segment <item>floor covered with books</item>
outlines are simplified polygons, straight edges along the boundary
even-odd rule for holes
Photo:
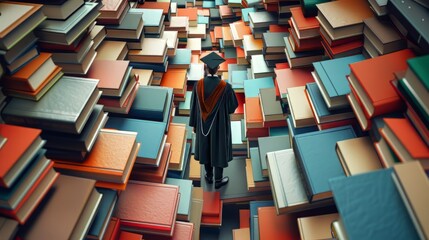
[[[429,3],[423,0],[170,0],[18,0],[0,2],[0,239],[29,239],[192,240],[351,239],[429,239],[429,31]],[[239,104],[236,109],[216,118],[232,128],[226,139],[231,139],[233,158],[223,172],[230,182],[219,188],[205,179],[205,167],[198,162],[197,136],[189,123],[199,101],[193,94],[194,87],[206,74],[204,57],[213,55],[221,59],[217,75]]]

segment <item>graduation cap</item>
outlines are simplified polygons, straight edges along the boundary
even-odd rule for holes
[[[212,69],[216,69],[221,63],[225,62],[225,59],[224,59],[214,52],[211,52],[211,53],[207,55],[200,59],[200,60],[206,64],[208,68]]]

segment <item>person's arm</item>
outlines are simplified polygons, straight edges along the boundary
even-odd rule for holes
[[[196,123],[197,119],[197,115],[198,107],[196,92],[197,84],[199,82],[195,83],[193,88],[191,98],[190,111],[189,126],[194,127],[194,133],[195,131]]]
[[[234,113],[238,106],[238,101],[235,92],[232,88],[233,87],[229,87],[228,92],[228,96],[227,101],[228,99],[228,113],[230,114]]]

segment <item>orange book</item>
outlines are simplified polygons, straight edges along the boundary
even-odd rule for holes
[[[277,215],[275,207],[258,207],[258,212],[259,220],[258,218],[260,240],[285,239],[300,239],[300,236],[297,222],[297,218],[291,214],[287,214]]]
[[[263,122],[262,111],[260,103],[260,98],[258,97],[249,97],[245,98],[245,115],[246,127],[249,128],[262,128],[263,126]]]
[[[354,41],[349,42],[339,45],[334,46],[330,46],[322,34],[322,41],[320,42],[324,48],[326,52],[330,55],[331,58],[333,58],[339,55],[339,54],[354,50],[356,52],[351,52],[357,54],[358,52],[360,53],[362,49],[363,45],[363,41],[362,39],[358,39]]]
[[[322,48],[322,44],[321,39],[319,36],[311,38],[303,39],[298,39],[294,29],[290,28],[288,30],[290,34],[291,35],[289,35],[292,40],[293,44],[292,48],[294,52],[308,51],[321,49]]]
[[[182,97],[184,96],[186,91],[187,73],[187,69],[173,69],[169,68],[164,74],[162,78],[160,86],[173,88],[173,92],[175,96],[179,96]]]
[[[311,74],[311,69],[292,69],[288,68],[284,69],[277,69],[277,68],[274,70],[276,74],[276,79],[280,93],[280,97],[285,100],[287,92],[287,88],[302,86],[304,86],[308,83],[314,82],[314,79]]]
[[[234,14],[232,10],[232,8],[231,8],[227,5],[220,5],[219,8],[219,13],[221,17],[221,19],[230,17],[234,16]]]
[[[217,41],[219,40],[217,39],[222,39],[223,37],[223,35],[222,26],[215,26],[214,29],[214,36],[216,40]]]
[[[140,145],[136,141],[137,134],[132,132],[102,129],[91,151],[84,162],[75,162],[55,160],[55,168],[59,171],[81,177],[94,179],[98,181],[116,183],[122,184],[127,182],[136,158]]]
[[[0,186],[7,188],[11,187],[17,177],[25,168],[30,162],[36,150],[40,149],[43,144],[41,137],[40,139],[41,130],[37,129],[5,124],[0,124],[0,136],[6,138],[6,141],[0,149],[0,154],[1,158],[0,165]]]
[[[243,48],[239,47],[236,47],[237,58],[243,58],[245,57],[245,53]]]
[[[86,77],[90,78],[99,79],[98,87],[102,91],[102,95],[107,96],[115,96],[119,97],[124,89],[124,85],[127,83],[128,77],[126,75],[129,64],[129,61],[115,60],[95,60],[92,64],[86,76]]]
[[[179,8],[178,7],[176,16],[184,16],[188,17],[190,22],[193,21],[197,21],[198,15],[198,9],[196,8]]]
[[[143,238],[144,237],[140,234],[124,231],[121,231],[119,236],[119,240],[142,240]]]
[[[232,41],[233,40],[231,32],[231,28],[228,26],[224,26],[220,29],[222,29],[222,34],[224,42],[228,41]]]
[[[191,56],[191,63],[199,63],[199,58],[200,60],[199,54],[195,54]]]
[[[209,35],[210,33],[210,39],[211,37],[212,44],[216,44],[218,41],[215,36],[214,29],[213,31],[210,31]]]
[[[239,210],[240,224],[240,228],[249,228],[250,226],[250,210],[248,209],[241,209]]]
[[[192,237],[194,229],[194,224],[189,222],[176,221],[175,223],[174,232],[172,237],[169,237],[151,234],[145,234],[144,237],[145,240],[192,240]]]
[[[151,2],[147,1],[142,4],[138,4],[138,7],[136,8],[151,9],[162,9],[163,11],[163,15],[168,15],[170,11],[170,2]]]
[[[198,9],[197,11],[197,15],[199,16],[203,16],[210,17],[210,10],[208,9],[202,8],[204,9]]]
[[[7,88],[31,92],[33,92],[37,90],[53,72],[57,70],[57,67],[53,61],[50,53],[41,52],[36,58],[32,60],[24,66],[17,72],[10,76],[4,76],[2,80],[2,84]]]
[[[158,167],[151,167],[143,165],[135,164],[132,171],[130,178],[134,180],[151,182],[158,183],[164,183],[167,173],[168,167],[171,157],[171,144],[169,143],[165,143],[159,165]]]
[[[232,36],[234,41],[239,41],[243,39],[243,35],[248,35],[252,34],[251,31],[250,27],[245,25],[246,24],[242,21],[236,21],[238,22],[231,23],[230,26]],[[240,43],[239,45],[241,45]]]
[[[288,27],[284,25],[277,25],[273,24],[269,26],[269,32],[286,32],[288,31]]]
[[[287,63],[277,63],[275,66],[276,69],[285,69],[290,68],[289,64]]]
[[[302,31],[314,29],[318,30],[319,28],[319,21],[315,18],[317,17],[305,17],[304,15],[301,7],[294,7],[289,9],[292,15],[293,21],[292,23],[294,24],[296,23],[295,28],[296,26],[298,31]]]
[[[174,123],[170,123],[169,130],[168,130],[166,142],[170,143],[171,145],[171,149],[172,153],[170,161],[168,167],[168,169],[173,170],[180,170],[181,163],[183,159],[184,150],[184,146],[186,143],[186,125],[184,124]]]
[[[384,118],[385,125],[380,132],[387,142],[391,148],[399,158],[403,162],[414,160],[420,160],[424,169],[429,170],[429,147],[425,143],[410,121],[406,118]]]
[[[205,216],[219,216],[221,212],[221,205],[222,205],[220,197],[220,192],[212,192],[204,191],[203,194],[203,206],[202,215]]]
[[[408,67],[406,60],[414,57],[416,55],[409,49],[405,49],[399,51],[384,55],[374,58],[350,64],[351,73],[349,77],[349,81],[352,87],[354,88],[364,107],[363,109],[366,114],[371,117],[399,110],[403,107],[403,103],[400,97],[391,84],[391,80],[395,79],[394,72],[405,71]],[[383,72],[379,70],[383,68]]]
[[[118,218],[112,217],[111,216],[110,221],[106,229],[105,233],[103,237],[103,240],[116,240],[118,236],[120,230],[120,223]]]
[[[229,58],[225,59],[225,62],[224,62],[219,65],[219,70],[217,71],[222,72],[227,72],[228,70],[228,65],[231,64],[235,64],[237,63],[237,59],[235,58]]]

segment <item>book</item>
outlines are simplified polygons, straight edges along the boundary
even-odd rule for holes
[[[414,161],[409,163],[394,165],[393,170],[392,177],[400,195],[416,228],[418,233],[421,238],[427,237],[429,233],[428,224],[428,219],[424,205],[429,196],[427,191],[429,186],[428,178],[419,162]]]
[[[57,239],[68,238],[84,238],[94,217],[102,197],[94,187],[96,181],[92,180],[63,175],[60,175],[53,185],[51,194],[46,199],[44,203],[34,215],[33,221],[26,223],[19,235],[21,237],[25,239],[36,239],[49,237],[53,237]],[[57,222],[60,217],[62,221],[61,227],[58,227]]]
[[[164,111],[168,111],[170,109],[166,109],[166,104],[168,100],[167,98],[168,96],[167,89],[163,88],[156,88],[144,86],[140,86],[136,96],[130,110],[129,115],[130,117],[139,119],[157,121],[163,121]]]
[[[267,33],[263,33],[263,39],[262,37],[264,49],[264,53],[284,53],[285,43],[282,39],[287,36],[287,34],[282,32],[265,32]]]
[[[111,189],[101,188],[96,188],[98,192],[102,194],[102,198],[100,203],[98,209],[90,228],[89,227],[87,238],[90,239],[103,239],[110,220],[112,214],[118,198],[117,191]]]
[[[167,41],[163,39],[150,38],[146,38],[143,42],[141,50],[130,50],[128,53],[128,58],[130,61],[146,63],[163,63],[165,58],[166,58],[167,48]]]
[[[2,116],[5,121],[10,123],[49,130],[53,130],[61,132],[79,134],[82,130],[101,94],[97,88],[98,80],[74,77],[64,76],[45,94],[45,96],[37,102],[24,99],[13,98],[3,110]],[[51,102],[56,102],[54,107]]]
[[[333,221],[338,220],[340,217],[338,213],[334,213],[330,214],[317,215],[308,217],[302,217],[297,219],[301,239],[305,240],[306,239],[327,239],[332,237],[331,229],[331,225]]]
[[[314,82],[314,80],[311,75],[311,71],[307,69],[292,69],[288,68],[281,69],[277,68],[274,70],[276,74],[276,86],[279,90],[279,95],[281,99],[285,102],[287,101],[287,89],[293,87],[304,86],[308,83]]]
[[[307,99],[304,86],[297,87],[287,88],[287,98],[290,114],[294,116],[292,118],[293,127],[298,128],[307,127],[316,125],[315,118],[310,105]]]
[[[272,24],[275,24],[277,20],[277,18],[274,13],[265,11],[260,11],[262,12],[249,12],[248,14],[251,28],[255,28],[268,27]]]
[[[122,39],[137,40],[141,38],[144,25],[143,14],[139,13],[127,12],[122,20],[119,25],[105,25],[106,35],[107,39]]]
[[[259,78],[270,77],[274,77],[274,71],[272,67],[267,66],[267,64],[265,61],[266,57],[267,59],[267,55],[257,54],[254,55],[252,55],[251,62],[250,60],[251,64],[252,78]]]
[[[170,178],[166,178],[165,184],[179,186],[179,191],[180,197],[177,215],[177,220],[185,221],[189,221],[190,220],[192,197],[192,188],[193,188],[191,180],[184,179]]]
[[[97,49],[97,52],[96,59],[107,60],[124,60],[126,55],[127,55],[128,51],[127,43],[122,41],[112,41],[104,40]]]
[[[253,240],[255,239],[259,239],[259,233],[258,212],[258,208],[268,206],[274,206],[274,202],[272,201],[254,201],[254,200],[249,202],[250,216],[250,229],[251,239]]]
[[[246,98],[253,97],[258,97],[259,93],[259,89],[266,88],[273,88],[274,86],[274,82],[272,77],[262,77],[264,78],[248,79],[244,80],[244,91]]]
[[[172,144],[172,154],[168,169],[173,170],[183,170],[179,168],[181,164],[183,159],[184,152],[183,150],[186,143],[186,128],[185,124],[174,123],[170,123],[169,131],[168,132],[166,141],[171,144]]]
[[[266,177],[268,176],[267,154],[269,152],[277,151],[280,150],[289,149],[291,148],[288,135],[285,135],[281,136],[276,136],[262,137],[258,138],[259,151],[262,170],[262,175]]]
[[[179,202],[179,187],[165,184],[142,182],[138,182],[130,181],[125,191],[122,192],[115,209],[113,215],[119,219],[120,219],[121,230],[131,231],[141,233],[152,233],[165,236],[172,236],[174,232],[175,226],[174,228]]]
[[[122,96],[127,84],[130,77],[131,68],[128,66],[130,61],[112,60],[95,60],[91,65],[88,72],[87,71],[86,77],[95,79],[99,79],[98,87],[102,92],[102,96],[107,96],[118,97]]]
[[[261,107],[260,102],[260,98],[258,97],[247,97],[245,101],[246,103],[244,104],[245,112],[244,117],[246,125],[246,129],[249,128],[263,128],[263,120]]]
[[[176,54],[173,56],[169,56],[169,60],[168,58],[170,68],[189,68],[191,63],[192,50],[190,49],[180,49],[180,48],[176,50]]]
[[[7,140],[2,148],[0,148],[0,152],[2,156],[2,162],[0,172],[0,186],[4,188],[10,188],[17,181],[19,176],[31,162],[33,158],[45,143],[40,137],[41,131],[42,130],[5,124],[0,124],[0,135],[6,138]]]
[[[234,229],[232,230],[233,240],[238,240],[243,239],[241,240],[250,239],[250,229],[248,228],[241,228],[239,229]]]
[[[167,45],[168,51],[167,49],[167,54],[169,57],[173,57],[177,53],[178,41],[178,32],[176,31],[169,31],[165,30],[163,34],[162,39],[163,39],[167,40]]]
[[[301,134],[294,137],[293,142],[293,147],[298,165],[303,176],[306,188],[307,195],[310,202],[314,202],[326,199],[332,198],[332,193],[330,189],[328,179],[339,176],[346,176],[341,166],[341,164],[335,151],[335,146],[338,141],[355,138],[357,137],[352,127],[349,125],[347,126],[339,127],[320,131]],[[313,147],[316,142],[319,148]]]
[[[289,9],[292,15],[291,20],[291,21],[293,28],[296,32],[299,39],[303,39],[312,38],[319,36],[319,32],[318,31],[319,27],[319,23],[315,17],[306,17],[305,18],[303,9],[300,7],[293,7]]]
[[[61,159],[55,159],[55,168],[60,172],[69,175],[97,180],[97,181],[121,184],[126,184],[131,173],[131,169],[134,164],[138,152],[140,147],[136,141],[137,133],[131,132],[103,129],[105,130],[101,130],[92,150],[86,158],[84,162],[80,163],[76,163],[67,161],[61,161]]]
[[[350,64],[351,73],[348,78],[350,85],[356,92],[364,107],[363,109],[367,116],[372,117],[397,110],[401,109],[402,103],[400,98],[390,83],[390,81],[394,79],[393,72],[401,71],[405,71],[407,68],[406,60],[414,57],[414,53],[409,49],[399,51],[374,58]],[[381,67],[385,71],[377,71],[376,74],[369,74],[368,69],[380,69]]]
[[[175,100],[179,98],[183,98],[186,92],[186,88],[185,88],[187,80],[186,75],[188,70],[184,69],[168,69],[168,70],[163,76],[161,82],[161,86],[166,87],[172,88],[173,89],[174,97]],[[185,99],[181,99],[182,102]]]
[[[290,36],[283,38],[285,43],[285,51],[288,62],[290,66],[290,68],[295,68],[306,67],[311,66],[313,62],[315,62],[323,60],[323,51],[319,50],[308,51],[302,52],[294,52],[292,48],[293,42],[293,41]]]
[[[280,239],[299,239],[299,233],[297,223],[296,216],[289,214],[277,215],[275,207],[270,207],[260,207],[258,210],[258,214],[259,232],[260,240],[265,240],[277,238]]]
[[[0,229],[0,234],[6,238],[4,239],[13,239],[13,238],[16,234],[18,230],[18,222],[14,220],[3,217],[0,217],[0,225],[2,226]]]
[[[166,124],[162,122],[158,122],[152,121],[142,120],[127,118],[114,117],[110,117],[105,126],[106,128],[110,128],[115,129],[126,131],[132,131],[137,133],[137,137],[136,141],[141,144],[140,150],[137,155],[136,163],[149,165],[158,167],[161,159],[163,146],[165,145],[166,138],[165,133]]]
[[[66,19],[74,12],[84,4],[84,1],[80,0],[74,0],[72,1],[66,1],[60,4],[56,4],[48,3],[44,4],[42,9],[43,13],[47,16],[48,19],[59,19],[64,20]],[[41,0],[39,3],[43,3]]]
[[[221,226],[222,222],[222,215],[223,203],[220,197],[220,193],[218,192],[204,191],[203,194],[203,205],[201,221],[201,225],[214,226]]]
[[[378,54],[382,55],[397,51],[406,48],[406,40],[395,28],[392,22],[387,20],[380,20],[375,17],[373,17],[364,20],[365,27],[363,32],[365,36],[369,41],[375,48]]]
[[[127,2],[122,0],[103,0],[103,6],[99,9],[100,14],[97,18],[97,22],[104,25],[105,24],[111,24],[118,25],[122,21],[125,16],[128,9],[129,8]]]
[[[171,144],[167,142],[162,150],[162,154],[159,166],[157,168],[149,166],[142,165],[136,164],[134,166],[131,173],[130,179],[134,180],[151,182],[158,183],[164,183],[167,175],[168,166],[171,156]]]
[[[364,55],[360,54],[336,59],[320,61],[321,62],[314,62],[313,65],[315,71],[312,74],[316,82],[329,109],[340,108],[345,108],[349,105],[346,96],[350,92],[350,88],[346,76],[350,74],[349,64],[365,60]]]
[[[128,11],[132,12],[143,13],[144,29],[145,36],[147,34],[159,34],[161,31],[165,17],[163,14],[163,10],[161,9],[154,9],[136,8],[132,8]]]
[[[282,121],[286,119],[286,115],[283,112],[280,101],[277,101],[276,98],[275,92],[275,88],[263,88],[259,89],[259,94],[262,113],[262,115],[264,123],[270,121]]]
[[[399,238],[414,239],[418,238],[418,234],[395,185],[392,178],[393,169],[389,168],[349,177],[340,177],[329,180],[329,185],[332,190],[335,202],[346,232],[348,238],[352,238],[363,239],[368,237],[381,238]],[[383,231],[379,231],[380,226],[383,226]],[[388,211],[389,215],[382,214]],[[373,192],[376,194],[367,194]]]

